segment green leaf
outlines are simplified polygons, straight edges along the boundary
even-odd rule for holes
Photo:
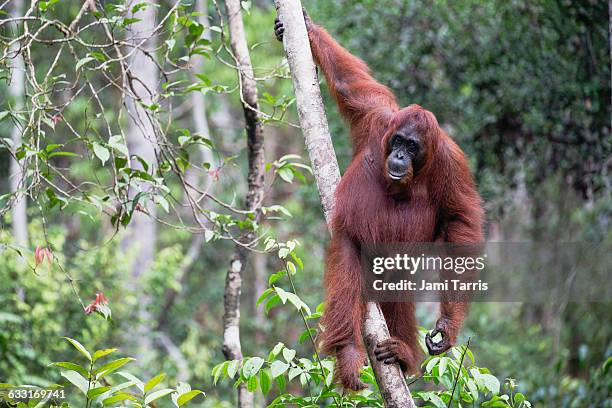
[[[130,394],[123,392],[122,392],[115,395],[105,399],[102,402],[104,406],[110,405],[119,402],[126,400],[129,400],[133,401],[138,402],[138,398]]]
[[[284,348],[282,354],[283,352],[283,356],[288,363],[290,363],[294,358],[296,354],[296,351],[292,349],[286,348]]]
[[[174,390],[169,388],[165,388],[151,393],[151,394],[145,396],[145,405],[147,405],[174,392]]]
[[[308,306],[294,293],[286,291],[278,287],[274,288],[281,300],[284,305],[288,300],[292,304],[299,310],[304,310],[310,316],[311,312]]]
[[[227,366],[229,363],[229,361],[224,361],[224,362],[217,365],[212,369],[212,374],[214,382],[213,382],[216,386],[216,384],[225,370],[227,370]]]
[[[95,370],[94,373],[97,377],[99,379],[115,371],[131,361],[133,361],[136,359],[129,357],[124,357],[126,358],[121,358],[108,363]]]
[[[258,383],[258,381],[257,376],[253,376],[249,378],[248,377],[247,386],[247,390],[251,392],[253,392],[257,389]]]
[[[122,136],[120,135],[114,135],[109,138],[108,145],[112,148],[126,156],[128,156],[129,152],[125,143]]]
[[[266,299],[266,298],[269,294],[274,292],[274,289],[272,288],[267,288],[259,297],[256,302],[256,305],[258,305]]]
[[[120,391],[133,386],[136,382],[129,380],[131,381],[124,382],[110,387],[110,389],[93,399],[93,404],[96,405],[105,400],[115,395]]]
[[[478,389],[475,382],[472,378],[468,378],[466,384],[470,394],[474,400],[475,401],[479,400],[478,399],[479,395]]]
[[[81,155],[72,152],[62,151],[55,151],[57,152],[52,152],[46,157],[50,158],[58,156],[73,157],[81,157]]]
[[[259,371],[265,362],[263,358],[259,357],[254,357],[247,360],[244,364],[242,369],[242,373],[244,377],[248,379],[256,375]]]
[[[433,357],[428,363],[426,366],[426,371],[427,373],[431,373],[432,370],[436,365],[440,359],[439,357]]]
[[[278,254],[279,258],[282,259],[286,258],[289,254],[290,253],[290,249],[285,247],[283,247],[279,249]]]
[[[447,357],[442,357],[441,359],[440,357],[440,362],[438,368],[439,376],[442,376],[445,372],[447,367],[448,359]]]
[[[604,363],[602,367],[603,373],[606,374],[608,373],[609,369],[612,365],[612,357],[608,357],[606,361]]]
[[[69,342],[83,355],[91,362],[92,358],[90,354],[81,343],[80,343],[76,340],[72,339],[68,337],[63,337]]]
[[[289,364],[278,360],[272,363],[270,368],[271,370],[271,374],[273,379],[285,373],[289,367]]]
[[[106,57],[103,53],[94,51],[89,54],[94,57],[97,60],[102,62],[106,61]]]
[[[282,302],[281,301],[281,300],[277,293],[273,296],[269,298],[267,301],[264,308],[266,314],[268,314],[269,310],[273,309],[272,308]]]
[[[311,335],[314,337],[316,336],[316,329],[312,328],[310,328],[303,331],[299,338],[299,343],[302,344],[307,340],[309,339]]]
[[[287,267],[291,275],[295,275],[297,272],[297,271],[296,267],[294,263],[290,261],[287,262]]]
[[[286,385],[286,381],[285,376],[279,376],[274,380],[276,381],[281,392],[284,392]]]
[[[260,380],[259,380],[261,392],[265,395],[267,395],[270,390],[271,386],[271,380],[270,375],[267,369],[265,369],[260,371]]]
[[[285,167],[278,169],[278,174],[281,178],[283,180],[288,183],[292,183],[293,181],[294,176],[293,171],[289,168]]]
[[[162,373],[152,378],[144,384],[144,392],[146,393],[152,389],[164,379],[166,375],[165,373]]]
[[[89,381],[78,373],[74,371],[62,371],[61,376],[65,378],[76,387],[86,396],[88,389],[89,385]]]
[[[177,403],[179,407],[183,405],[192,399],[196,396],[201,394],[205,395],[202,391],[198,390],[192,390],[179,396],[177,400]]]
[[[118,349],[116,348],[113,348],[109,349],[97,350],[96,353],[95,351],[92,357],[93,362],[94,362],[98,359],[112,353],[117,351]]]
[[[227,376],[233,379],[238,370],[239,366],[240,360],[232,360],[228,365],[227,370]]]
[[[490,400],[482,403],[481,407],[501,408],[505,408],[509,407],[509,405],[506,401],[501,399],[497,396],[495,396]]]
[[[191,386],[187,383],[183,382],[179,382],[177,385],[176,390],[176,395],[177,397],[191,391]]]
[[[97,396],[111,389],[111,387],[107,386],[101,386],[103,387],[99,387],[91,389],[87,392],[87,397],[88,399],[92,399]]]
[[[159,195],[160,196],[156,196],[156,202],[164,209],[166,213],[169,213],[169,204],[168,202],[163,196]]]
[[[97,142],[93,142],[93,149],[94,153],[102,163],[103,166],[110,157],[110,152],[108,149]]]
[[[446,404],[444,402],[439,396],[432,392],[431,393],[427,393],[428,397],[423,399],[430,401],[438,408],[446,408]]]
[[[490,374],[480,374],[479,378],[483,385],[495,395],[499,394],[500,388],[500,383],[498,379],[494,376]]]
[[[271,275],[268,282],[270,286],[277,282],[279,280],[284,276],[285,276],[286,272],[285,270],[281,270]]]
[[[473,354],[471,350],[467,347],[466,348],[466,353],[467,355],[470,359],[472,364],[476,363],[475,362],[475,359]]]
[[[273,248],[277,243],[276,242],[273,238],[269,237],[268,238],[265,242],[265,246],[264,251],[266,251],[266,252]]]
[[[77,372],[86,378],[90,375],[89,374],[87,370],[79,365],[76,364],[71,362],[55,362],[50,365],[52,365],[68,369]]]
[[[282,342],[278,342],[275,346],[270,352],[268,356],[268,361],[270,361],[274,360],[285,346],[284,345]]]
[[[301,374],[302,374],[303,370],[299,367],[292,367],[289,369],[288,376],[289,381],[293,380],[293,379]]]
[[[80,68],[89,62],[94,61],[97,59],[88,55],[87,57],[83,58],[77,62],[75,69],[78,71]]]
[[[241,6],[245,11],[248,15],[250,12],[250,11],[252,4],[250,0],[248,1],[241,1]]]

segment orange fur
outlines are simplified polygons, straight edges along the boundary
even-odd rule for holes
[[[409,242],[428,242],[443,241],[461,243],[477,243],[483,240],[482,230],[483,214],[481,200],[476,190],[465,155],[454,141],[443,132],[433,114],[417,105],[413,105],[400,109],[392,92],[372,78],[365,63],[345,50],[322,28],[308,20],[309,37],[314,58],[324,73],[329,90],[345,120],[349,123],[353,148],[353,158],[336,191],[336,205],[332,223],[333,237],[328,250],[325,278],[326,298],[326,309],[321,321],[323,327],[322,344],[324,350],[337,356],[337,377],[345,388],[359,389],[361,385],[356,380],[364,356],[361,329],[365,308],[360,260],[360,243]],[[391,183],[385,170],[386,147],[395,130],[408,123],[422,136],[427,147],[427,156],[423,167],[415,174],[400,183]],[[420,358],[413,304],[409,303],[383,303],[382,308],[392,336],[400,341],[387,345],[396,352],[402,366],[406,371],[415,372]],[[467,312],[467,304],[444,302],[441,308],[441,317],[453,343]]]

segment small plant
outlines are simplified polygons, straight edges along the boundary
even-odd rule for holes
[[[304,271],[304,264],[296,252],[299,243],[294,240],[280,243],[269,236],[265,241],[265,251],[278,251],[278,258],[284,261],[285,268],[270,275],[268,282],[269,286],[259,297],[257,304],[263,306],[266,313],[281,304],[294,308],[300,315],[304,324],[304,330],[299,339],[300,344],[310,340],[315,352],[310,358],[298,357],[296,351],[279,342],[269,353],[267,358],[257,356],[222,362],[212,369],[214,384],[223,379],[233,380],[235,386],[244,383],[249,391],[254,392],[258,390],[267,395],[275,385],[279,394],[268,407],[296,406],[301,407],[383,407],[384,403],[371,367],[364,367],[361,371],[361,380],[371,387],[356,393],[346,393],[334,383],[334,359],[319,357],[315,340],[318,333],[316,325],[308,322],[316,321],[324,312],[324,304],[319,304],[314,313],[298,295],[293,276]],[[514,379],[508,379],[503,388],[508,392],[503,394],[500,381],[485,368],[477,367],[469,344],[454,347],[446,353],[429,357],[422,364],[422,376],[408,378],[414,399],[425,407],[443,408],[468,406],[526,408],[532,407],[522,393],[516,391],[518,385]],[[287,384],[292,381],[299,382],[305,396],[286,393]],[[422,382],[434,384],[433,390],[422,391]],[[426,352],[424,341],[420,340],[421,349]],[[284,289],[279,285],[284,282],[290,284]],[[421,328],[421,340],[427,331]]]
[[[145,382],[128,372],[119,370],[135,359],[128,357],[123,357],[108,361],[111,354],[117,352],[117,348],[102,349],[91,353],[80,343],[75,339],[65,338],[86,360],[86,366],[73,362],[57,362],[50,364],[61,369],[61,375],[81,393],[85,399],[84,408],[119,406],[148,407],[153,406],[156,401],[169,396],[174,406],[178,408],[186,404],[198,395],[205,396],[204,392],[199,390],[192,390],[189,384],[180,383],[174,388],[165,388],[161,386],[166,374],[157,375]],[[1,384],[0,391],[0,397],[20,408],[44,406],[49,399],[56,398],[57,394],[32,393],[28,394],[28,403],[16,400],[13,393],[9,390],[26,387],[15,387],[8,384]],[[61,406],[68,406],[68,402],[63,402]],[[60,384],[50,388],[61,388]]]
[[[522,393],[516,392],[518,385],[514,379],[507,379],[503,388],[509,392],[501,395],[501,382],[486,368],[476,367],[474,356],[469,347],[469,342],[465,345],[460,345],[439,356],[431,356],[422,363],[423,373],[422,379],[426,382],[432,382],[443,389],[439,391],[423,391],[413,392],[413,397],[427,402],[424,406],[440,408],[470,406],[527,408],[532,406]]]

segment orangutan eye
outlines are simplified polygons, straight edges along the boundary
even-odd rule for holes
[[[402,145],[403,140],[402,136],[398,134],[396,134],[392,137],[391,142],[391,147],[398,147],[401,143]]]
[[[420,144],[416,141],[412,139],[410,139],[406,142],[407,148],[410,152],[411,152],[415,153],[419,151],[420,147]]]

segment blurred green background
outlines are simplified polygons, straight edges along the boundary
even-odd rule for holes
[[[435,113],[441,125],[467,153],[487,210],[486,238],[496,241],[582,241],[611,244],[612,188],[610,174],[612,163],[610,57],[607,3],[594,0],[482,1],[323,0],[303,2],[313,20],[326,28],[341,44],[368,64],[376,78],[394,91],[402,104],[416,103]],[[117,347],[138,359],[138,369],[142,374],[164,372],[208,393],[204,406],[231,406],[234,396],[229,383],[212,386],[211,368],[223,360],[221,351],[224,278],[234,245],[223,240],[203,244],[194,263],[183,269],[184,256],[194,239],[188,232],[158,225],[154,259],[135,291],[124,260],[107,218],[75,206],[47,209],[30,200],[28,210],[29,251],[47,241],[74,280],[84,301],[92,300],[96,291],[103,291],[113,312],[113,323],[83,312],[63,271],[55,268],[24,269],[15,252],[0,248],[0,382],[46,385],[60,380],[57,372],[47,367],[52,361],[68,361],[73,351],[60,337],[74,337],[91,348]],[[597,303],[543,304],[487,303],[474,305],[459,341],[469,338],[480,365],[489,368],[499,379],[514,378],[535,407],[612,407],[612,375],[601,367],[612,357],[612,316],[609,298]],[[327,234],[312,176],[305,182],[274,184],[265,201],[284,205],[294,217],[265,225],[279,239],[298,239],[306,271],[294,278],[302,298],[311,306],[323,301],[322,280]],[[267,317],[254,303],[267,283],[267,277],[282,266],[275,256],[252,254],[246,273],[241,308],[244,355],[265,354],[278,340],[308,353],[309,349],[296,343],[303,328],[299,316],[289,309],[274,308]],[[207,95],[207,112],[212,138],[222,156],[238,155],[213,186],[215,195],[240,204],[245,192],[246,161],[242,111],[235,93]],[[253,1],[244,19],[256,74],[263,76],[284,58],[282,47],[274,38],[272,27],[276,13],[271,1]],[[299,129],[276,122],[265,126],[267,162],[291,152],[307,158]],[[322,85],[336,152],[343,170],[351,159],[347,129]],[[145,296],[149,299],[147,324],[154,348],[139,350],[131,340],[139,303]],[[236,83],[236,73],[213,57],[204,62],[204,73],[214,83],[232,88]],[[63,162],[75,183],[100,170],[99,164],[87,160]],[[260,94],[292,95],[290,79],[273,77],[259,82]],[[74,123],[84,122],[90,100],[77,96],[64,113]],[[9,153],[0,148],[0,195],[9,191]],[[55,17],[67,22],[79,9],[77,2],[63,1],[51,11]],[[435,304],[418,306],[419,323],[429,329],[437,316]],[[34,63],[43,70],[53,50],[43,46],[35,48]],[[3,215],[0,243],[12,243],[11,214]],[[6,81],[0,81],[1,111],[11,104]],[[46,137],[63,144],[67,137],[61,123]],[[177,128],[193,128],[191,115],[177,116],[172,125]],[[11,122],[0,121],[0,138],[10,138]],[[219,24],[215,6],[208,4],[212,24]],[[297,123],[294,105],[285,118]],[[94,81],[105,80],[90,73]],[[220,42],[216,32],[212,43]]]

